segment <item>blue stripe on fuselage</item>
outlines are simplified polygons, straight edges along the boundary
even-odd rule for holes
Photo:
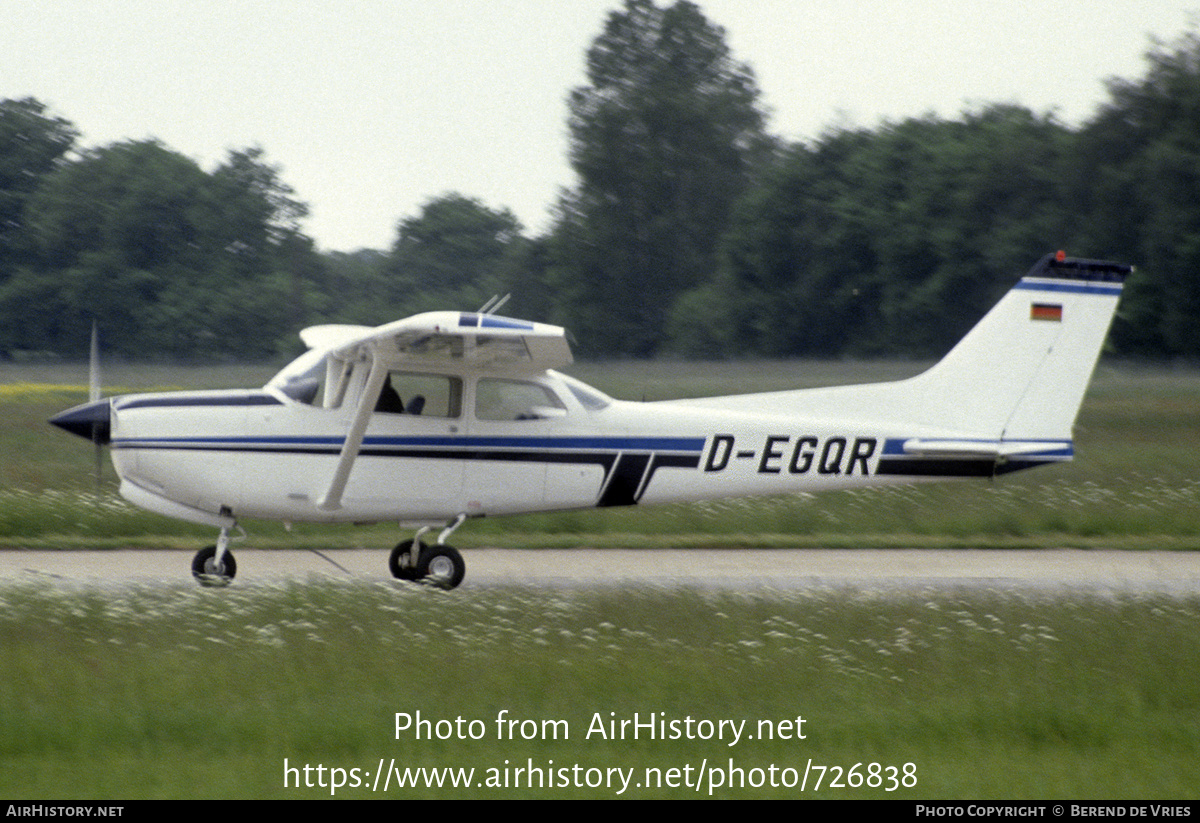
[[[365,436],[362,447],[427,447],[432,448],[578,450],[692,452],[700,454],[706,439],[697,437],[616,437],[594,436],[556,437],[542,436],[385,436]],[[112,445],[117,448],[225,448],[320,447],[341,448],[345,438],[337,436],[220,436],[194,437],[159,437],[115,438]]]

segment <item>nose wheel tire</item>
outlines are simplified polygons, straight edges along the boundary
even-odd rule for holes
[[[213,545],[200,550],[194,557],[192,564],[192,574],[201,585],[212,587],[221,587],[229,585],[233,580],[237,572],[236,562],[232,553],[226,550],[220,563],[216,562],[217,547]]]

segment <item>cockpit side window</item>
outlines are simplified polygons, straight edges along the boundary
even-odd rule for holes
[[[499,378],[481,378],[476,385],[476,402],[475,415],[477,419],[497,421],[532,420],[564,416],[567,409],[559,398],[547,388],[537,383]]]
[[[385,381],[375,407],[376,413],[419,415],[428,417],[453,418],[461,416],[462,398],[462,382],[460,378],[443,375],[392,371]]]

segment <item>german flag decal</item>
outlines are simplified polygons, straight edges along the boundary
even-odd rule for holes
[[[1031,303],[1031,320],[1035,320],[1061,322],[1062,318],[1062,304]]]

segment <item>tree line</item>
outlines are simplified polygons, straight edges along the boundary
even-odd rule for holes
[[[1062,247],[1073,255],[1111,258],[1136,265],[1110,340],[1117,353],[1163,358],[1200,357],[1200,37],[1194,31],[1150,49],[1143,78],[1110,80],[1108,98],[1089,121],[1073,127],[1015,104],[986,105],[952,119],[923,115],[866,128],[833,127],[816,139],[789,144],[770,135],[753,71],[731,55],[723,32],[694,3],[629,0],[611,15],[585,55],[588,82],[567,95],[570,161],[578,180],[554,205],[552,225],[543,236],[529,236],[512,213],[460,193],[440,194],[399,222],[391,249],[321,252],[302,229],[307,210],[259,146],[234,151],[210,171],[152,139],[78,150],[76,127],[35,99],[0,101],[0,354],[49,353],[74,357],[84,350],[93,319],[103,328],[106,349],[133,357],[261,358],[295,350],[297,329],[318,322],[380,323],[429,309],[476,309],[494,294],[513,293],[505,313],[570,327],[584,356],[753,356],[934,355],[946,350],[1039,255]]]

